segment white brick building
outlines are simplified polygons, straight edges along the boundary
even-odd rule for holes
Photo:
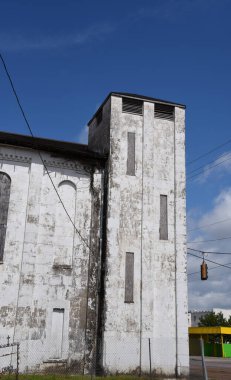
[[[213,308],[209,310],[192,310],[188,312],[188,326],[191,327],[196,327],[198,326],[200,322],[200,318],[205,316],[210,313],[213,312],[216,314],[217,314],[221,312],[223,314],[224,318],[228,320],[231,315],[231,310],[229,309]]]
[[[89,141],[88,146],[0,132],[0,206],[1,210],[0,281],[0,330],[1,342],[9,335],[12,341],[20,341],[22,354],[20,364],[22,370],[43,369],[47,366],[61,363],[78,372],[88,371],[94,362],[94,370],[103,370],[109,373],[139,371],[148,372],[150,353],[153,373],[169,375],[188,375],[188,344],[186,260],[185,180],[185,107],[174,103],[131,94],[111,93],[89,123]],[[39,150],[55,186],[76,228],[71,223],[64,210],[38,154]]]

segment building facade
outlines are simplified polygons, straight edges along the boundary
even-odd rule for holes
[[[0,335],[3,340],[9,335],[13,341],[19,341],[22,348],[21,370],[42,369],[65,362],[69,368],[83,373],[91,370],[109,373],[149,372],[151,354],[152,372],[166,375],[187,376],[189,364],[188,360],[186,250],[185,171],[185,107],[179,104],[131,94],[111,93],[90,121],[88,146],[16,135],[0,133],[0,149],[1,167],[0,171],[1,243],[1,255]]]
[[[200,318],[205,316],[211,312],[213,312],[216,314],[220,313],[221,312],[223,314],[224,318],[228,320],[229,319],[231,315],[231,310],[229,309],[213,308],[210,310],[193,310],[189,311],[188,316],[188,323],[189,327],[195,327],[199,326]]]

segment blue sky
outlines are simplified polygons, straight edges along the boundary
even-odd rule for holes
[[[30,0],[0,0],[0,46],[35,135],[72,141],[83,141],[88,120],[110,91],[132,92],[183,103],[187,105],[186,140],[186,154],[188,162],[231,138],[230,127],[231,51],[230,45],[231,27],[230,19],[231,5],[230,0],[118,0],[114,1]],[[231,217],[231,183],[230,178],[231,142],[203,158],[187,166],[188,179],[187,192],[188,224],[190,229],[198,228],[189,232],[189,241],[214,239],[231,235],[231,225],[229,221],[216,224],[212,227],[200,227]],[[231,307],[231,303],[222,289],[222,271],[218,269],[211,272],[210,281],[202,283],[197,275],[192,275],[189,284],[190,307]],[[0,71],[0,130],[28,134],[27,130],[16,104],[1,66]],[[230,240],[190,245],[194,248],[231,251]],[[189,271],[194,268],[199,269],[200,260],[189,258]],[[198,171],[190,172],[213,160],[219,165],[213,168],[203,167]],[[227,294],[231,283],[230,270],[225,270]],[[215,257],[211,258],[220,262],[231,262],[231,257]],[[188,178],[200,172],[196,177]]]

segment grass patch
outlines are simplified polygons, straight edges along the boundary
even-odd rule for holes
[[[72,380],[89,380],[93,379],[102,380],[147,380],[147,377],[141,377],[129,375],[121,375],[115,376],[117,375],[107,376],[92,376],[92,377],[88,375],[67,375],[63,374],[59,373],[61,374],[19,374],[19,380]],[[8,375],[0,375],[0,380],[13,380],[17,379],[15,374],[10,374]]]

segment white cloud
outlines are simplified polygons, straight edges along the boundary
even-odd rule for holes
[[[84,30],[74,33],[70,35],[59,35],[47,36],[41,35],[33,38],[29,36],[21,35],[10,35],[0,34],[0,41],[1,49],[7,51],[35,50],[52,49],[56,49],[69,47],[74,46],[79,46],[89,42],[93,40],[98,40],[106,37],[106,36],[114,31],[114,26],[105,24],[103,25],[94,25],[89,27]]]
[[[200,281],[200,273],[193,274],[188,276],[189,300],[189,309],[209,309],[216,307],[231,308],[230,287],[231,289],[231,269],[222,267],[214,268],[218,265],[207,261],[208,267],[208,281]],[[190,236],[188,237],[188,241],[193,241],[214,240],[225,237],[231,236],[231,187],[220,193],[213,202],[213,206],[211,211],[205,214],[194,221],[194,228],[201,227],[201,229],[192,231]],[[190,243],[187,247],[208,251],[227,252],[231,252],[231,239],[221,240],[196,244]],[[201,260],[188,255],[188,273],[196,272],[200,272],[200,266],[202,262],[202,256],[199,252],[191,252],[201,257]],[[204,258],[223,264],[228,264],[231,268],[231,255],[214,255],[209,254]],[[195,220],[195,212],[194,217]]]
[[[223,190],[217,197],[214,201],[214,205],[213,209],[202,217],[200,222],[203,227],[203,232],[210,236],[216,237],[228,235],[231,235],[231,188]],[[213,223],[217,221],[221,222],[211,225]],[[206,227],[209,223],[211,226]]]

